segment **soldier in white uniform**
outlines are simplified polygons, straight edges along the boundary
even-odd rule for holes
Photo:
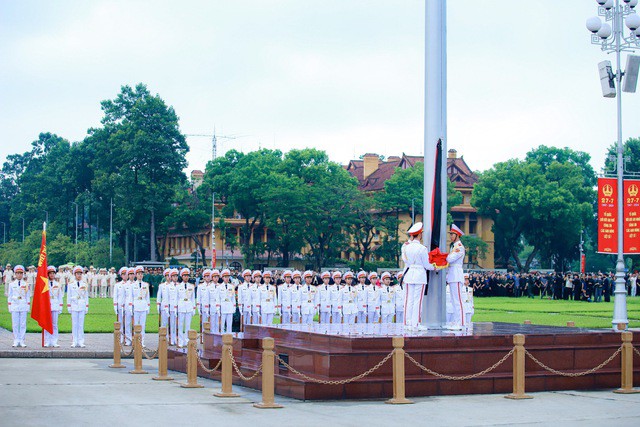
[[[63,306],[64,290],[60,284],[55,278],[56,274],[56,270],[54,266],[48,266],[49,289],[51,310],[52,318],[52,325],[53,333],[50,335],[48,331],[44,330],[45,340],[44,347],[59,347],[58,342],[59,331],[58,326],[59,313],[63,310]]]
[[[357,275],[358,282],[355,286],[356,292],[356,302],[358,310],[357,317],[357,322],[360,324],[366,323],[367,307],[367,298],[366,273],[363,271],[359,271]]]
[[[405,265],[405,271],[404,282],[406,290],[405,303],[405,327],[410,330],[418,327],[421,321],[421,315],[422,301],[427,283],[427,270],[434,270],[433,264],[429,263],[428,249],[420,243],[424,226],[421,222],[417,222],[408,230],[409,239],[402,247],[402,259]]]
[[[450,250],[447,256],[447,261],[449,265],[447,271],[446,279],[447,283],[450,287],[450,291],[452,310],[452,320],[448,328],[454,330],[460,330],[466,325],[464,313],[464,308],[462,296],[462,287],[464,282],[463,273],[463,265],[465,254],[465,249],[459,238],[465,234],[454,224],[452,224],[449,234],[451,242]]]
[[[218,293],[220,299],[221,319],[221,331],[224,333],[231,333],[232,331],[233,316],[236,310],[236,299],[235,286],[230,281],[230,269],[223,269],[221,273],[222,275],[222,281]]]
[[[144,266],[137,266],[135,269],[136,280],[132,285],[133,304],[134,316],[134,325],[141,325],[141,342],[144,347],[144,343],[146,324],[146,317],[150,310],[150,288],[148,283],[143,281],[144,273]]]
[[[7,285],[8,310],[11,314],[12,322],[12,326],[14,338],[13,347],[26,347],[25,341],[27,317],[27,314],[30,310],[30,301],[31,293],[28,284],[24,278],[25,268],[21,265],[16,265],[14,271],[15,279]]]
[[[96,277],[96,279],[99,289],[99,297],[101,298],[105,298],[107,297],[108,287],[108,274],[106,268],[100,268]]]
[[[331,277],[330,272],[325,271],[321,273],[321,278],[323,283],[317,287],[318,302],[319,308],[319,322],[322,324],[330,324],[331,308],[331,300],[330,285],[329,285]]]
[[[117,276],[116,271],[114,267],[109,268],[108,279],[108,297],[112,298],[115,285],[117,280]]]
[[[465,290],[464,295],[464,303],[465,321],[467,328],[472,327],[472,321],[471,321],[474,311],[473,286],[470,285],[468,273],[464,273],[464,285],[463,289]]]
[[[251,323],[251,296],[249,288],[251,285],[251,270],[245,269],[242,273],[242,275],[244,282],[238,285],[238,303],[240,311],[242,315],[242,324],[246,325]]]
[[[179,271],[174,268],[170,270],[170,282],[165,286],[165,290],[168,313],[169,327],[170,344],[175,346],[178,341],[177,337],[178,327],[178,277]],[[165,300],[165,297],[163,297],[163,304]]]
[[[90,266],[89,271],[85,276],[85,280],[90,290],[90,297],[95,299],[98,295],[98,284],[96,278],[96,274],[94,266]]]
[[[342,275],[340,271],[337,270],[332,273],[332,278],[334,283],[329,287],[331,310],[331,322],[334,324],[342,324],[342,287],[341,283],[342,279]]]
[[[220,271],[214,268],[211,272],[211,281],[208,285],[206,291],[208,295],[207,308],[209,315],[210,327],[212,332],[218,333],[220,332],[221,318],[221,306],[220,295],[221,291],[219,282],[220,276]]]
[[[312,285],[313,275],[312,271],[306,270],[303,275],[305,282],[300,291],[302,324],[313,324],[313,319],[318,309],[318,301],[316,289],[314,285]]]
[[[178,295],[178,347],[185,347],[188,343],[188,332],[191,326],[191,320],[195,310],[195,285],[189,282],[190,270],[184,267],[181,271],[182,282],[177,285]]]
[[[262,280],[262,273],[256,269],[252,274],[252,278],[253,282],[249,287],[250,296],[251,302],[251,306],[252,324],[260,324],[261,301],[260,288]]]
[[[32,265],[28,267],[28,271],[26,274],[26,278],[31,293],[32,295],[35,287],[35,283],[37,274],[35,266]]]
[[[378,277],[376,272],[371,272],[368,278],[370,283],[366,286],[367,292],[367,323],[378,323],[380,319],[380,298],[379,289],[376,284]]]
[[[196,294],[196,304],[197,312],[200,317],[200,330],[203,331],[205,322],[210,322],[210,310],[209,293],[208,288],[211,283],[211,273],[212,273],[210,269],[205,269],[202,273],[203,281],[198,284]],[[213,330],[213,326],[211,329]]]
[[[287,324],[291,323],[292,304],[290,288],[292,283],[292,271],[286,269],[283,273],[283,278],[284,282],[277,287],[278,291],[278,308],[280,312],[281,318],[281,324]]]
[[[84,340],[84,320],[89,307],[89,290],[87,284],[82,280],[83,270],[82,266],[76,266],[73,270],[75,278],[68,286],[67,299],[67,308],[71,315],[72,325],[72,343],[71,347],[85,347]]]
[[[395,308],[396,304],[395,297],[395,288],[391,284],[391,276],[389,272],[383,272],[381,276],[382,285],[379,291],[380,299],[380,306],[381,322],[385,324],[389,324],[393,322],[393,318],[395,314]]]
[[[260,287],[261,315],[261,324],[269,326],[273,324],[273,319],[278,303],[276,287],[271,283],[272,275],[272,271],[265,271],[263,276],[264,282]]]
[[[135,268],[127,268],[127,279],[124,283],[125,302],[124,305],[124,323],[123,325],[125,337],[125,345],[131,345],[133,337],[133,284],[135,280]]]
[[[121,331],[125,330],[124,329],[124,316],[126,300],[126,293],[125,284],[128,278],[127,267],[120,267],[119,273],[121,280],[117,282],[113,288],[113,301],[114,313],[116,314],[118,322],[121,324]],[[124,342],[124,332],[121,335],[121,342]]]
[[[344,277],[345,283],[341,290],[342,298],[342,305],[343,323],[349,325],[355,324],[355,317],[358,312],[357,301],[357,292],[355,286],[353,286],[353,273],[349,271],[345,273]]]
[[[395,297],[395,324],[404,324],[404,315],[405,299],[406,295],[403,283],[399,283],[394,285]],[[396,277],[399,281],[402,276],[402,272],[399,272]]]
[[[166,268],[163,272],[164,281],[159,284],[156,297],[156,306],[158,314],[160,317],[160,327],[168,327],[169,311],[169,301],[167,292],[166,287],[170,280],[169,276],[170,272],[170,269]]]
[[[7,264],[5,269],[3,273],[4,293],[5,296],[9,295],[8,294],[8,290],[9,284],[13,281],[14,273],[11,264]]]
[[[292,323],[296,324],[300,323],[301,315],[301,291],[302,287],[301,282],[301,278],[302,276],[300,271],[296,270],[292,273],[293,283],[289,288],[291,296],[292,318]]]

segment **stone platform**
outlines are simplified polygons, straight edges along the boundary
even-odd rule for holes
[[[475,323],[472,329],[462,332],[438,330],[418,331],[405,331],[402,325],[365,324],[361,325],[275,325],[271,326],[247,325],[244,332],[234,334],[233,354],[245,376],[252,375],[261,363],[261,338],[272,337],[275,341],[275,352],[294,368],[311,377],[324,380],[338,380],[353,377],[373,367],[392,350],[392,336],[405,336],[405,351],[423,365],[439,373],[458,376],[476,373],[493,365],[513,348],[513,334],[522,334],[526,336],[525,348],[542,362],[555,369],[567,372],[579,372],[595,367],[614,353],[621,344],[620,334],[607,330],[591,330],[578,328],[496,323]],[[283,366],[276,366],[275,373],[276,394],[304,400],[386,398],[392,397],[392,365],[389,361],[373,374],[354,382],[342,385],[317,384],[303,379],[289,371]],[[426,374],[405,358],[406,396],[424,396],[466,394],[508,393],[512,391],[512,358],[494,370],[479,378],[462,381],[445,380]],[[620,355],[609,364],[594,374],[576,378],[561,377],[544,370],[527,358],[526,363],[526,391],[539,391],[615,388],[620,386]],[[206,366],[214,367],[221,357],[221,334],[205,334],[201,356]],[[186,372],[186,351],[182,349],[169,349],[169,369]],[[234,375],[234,384],[260,389],[260,377],[248,382],[243,381]],[[640,358],[635,356],[635,382],[640,381]],[[200,376],[219,380],[219,372],[209,375],[199,369]]]

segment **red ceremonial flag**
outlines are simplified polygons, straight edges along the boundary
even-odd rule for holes
[[[52,316],[51,311],[47,260],[46,251],[46,222],[43,227],[42,240],[38,264],[36,280],[32,305],[31,317],[38,323],[43,330],[53,333]]]

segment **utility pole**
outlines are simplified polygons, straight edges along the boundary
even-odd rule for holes
[[[211,258],[212,268],[216,269],[215,268],[216,258],[215,235],[215,191],[212,194],[212,199],[211,222]]]
[[[111,197],[110,202],[110,221],[109,242],[109,256],[110,262],[112,265],[113,245],[112,239],[113,223],[113,200]]]

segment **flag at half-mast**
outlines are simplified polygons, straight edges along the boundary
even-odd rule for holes
[[[53,334],[53,328],[50,298],[50,291],[48,273],[46,243],[46,222],[43,226],[41,248],[38,263],[36,280],[32,305],[31,316],[39,325],[43,329]]]

